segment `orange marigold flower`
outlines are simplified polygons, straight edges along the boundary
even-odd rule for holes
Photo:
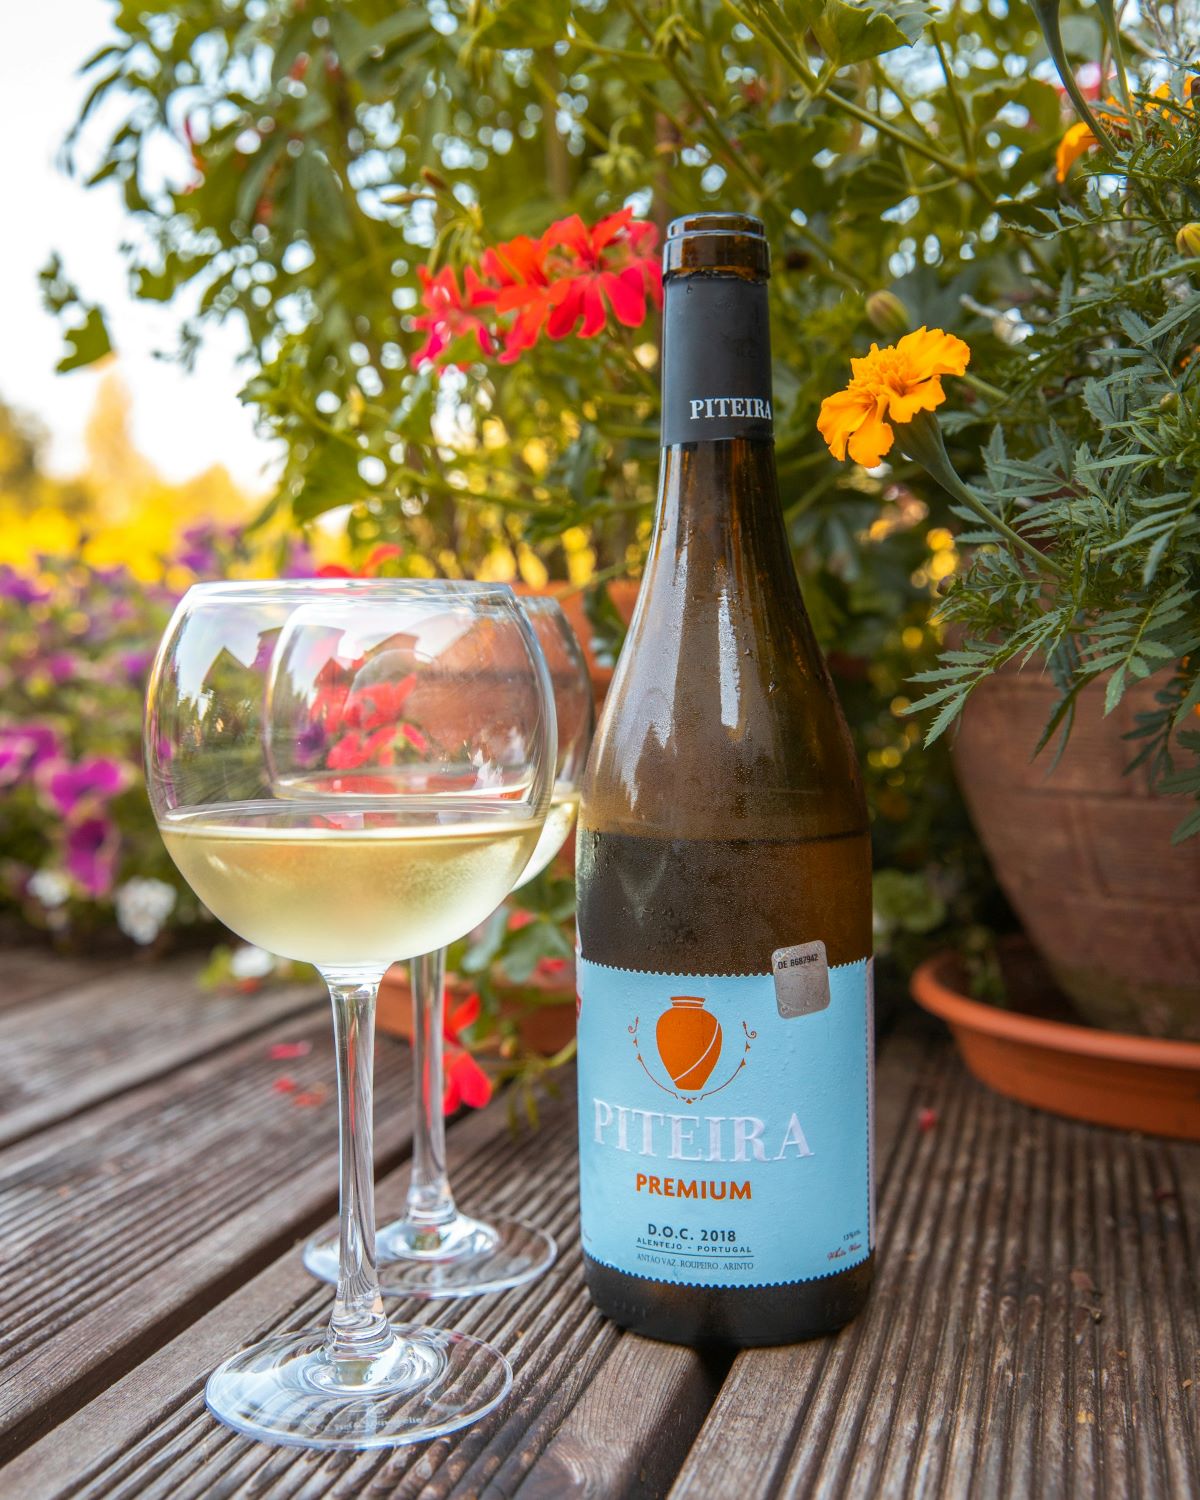
[[[1162,83],[1154,90],[1151,100],[1146,103],[1141,113],[1148,116],[1155,113],[1169,117],[1176,113],[1176,109],[1186,113],[1192,113],[1200,93],[1200,76],[1191,76],[1185,79],[1182,100],[1176,101],[1168,84]],[[1154,101],[1166,101],[1167,107],[1162,104]]]
[[[1082,121],[1077,121],[1068,128],[1058,146],[1056,156],[1056,175],[1059,183],[1065,182],[1073,164],[1090,149],[1100,143],[1088,124]]]
[[[964,374],[971,354],[966,342],[939,329],[921,328],[904,336],[896,345],[880,349],[874,342],[866,357],[851,360],[852,378],[847,388],[823,400],[817,425],[833,456],[841,460],[847,456],[865,467],[876,467],[893,446],[895,435],[889,421],[906,424],[920,411],[932,411],[946,399],[940,376]]]
[[[1200,77],[1192,76],[1185,80],[1182,100],[1176,101],[1169,86],[1165,83],[1159,85],[1145,104],[1139,106],[1136,112],[1143,120],[1156,114],[1169,119],[1181,112],[1191,115],[1200,92]],[[1065,182],[1071,168],[1080,157],[1100,142],[1087,122],[1077,121],[1068,127],[1059,144],[1056,155],[1056,175],[1059,183]],[[1119,135],[1129,133],[1129,117],[1111,96],[1108,101],[1108,111],[1103,118],[1104,127]]]

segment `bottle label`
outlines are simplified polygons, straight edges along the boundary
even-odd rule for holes
[[[773,427],[767,285],[732,277],[694,274],[667,282],[664,308],[662,445],[742,438],[772,439]]]
[[[871,960],[827,967],[823,943],[807,943],[775,952],[770,973],[745,976],[695,976],[634,972],[579,960],[579,1083],[582,1241],[589,1257],[627,1274],[673,1284],[731,1288],[788,1284],[833,1275],[867,1259],[873,1245],[872,1106],[873,1042]]]

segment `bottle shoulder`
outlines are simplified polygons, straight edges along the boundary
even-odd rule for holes
[[[796,588],[790,600],[727,587],[682,597],[676,592],[653,591],[642,598],[602,713],[584,787],[584,819],[590,826],[659,831],[685,837],[714,825],[743,827],[749,835],[818,837],[866,830],[866,809],[857,762],[836,694]]]

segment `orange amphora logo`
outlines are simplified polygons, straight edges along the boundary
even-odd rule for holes
[[[706,1009],[703,997],[673,996],[669,1008],[662,1013],[657,1022],[655,1035],[659,1057],[676,1088],[686,1094],[701,1090],[712,1073],[720,1057],[722,1046],[722,1028],[716,1017]]]
[[[657,1063],[650,1067],[642,1050],[639,1016],[627,1027],[638,1064],[655,1087],[687,1103],[721,1091],[746,1067],[746,1059],[757,1033],[740,1020],[741,1036],[733,1035],[741,1044],[740,1055],[721,1082],[710,1086],[710,1079],[722,1055],[724,1038],[721,1023],[706,1007],[705,998],[695,996],[671,996],[669,1007],[659,1015],[655,1028]],[[659,1064],[671,1081],[670,1087],[657,1075]]]

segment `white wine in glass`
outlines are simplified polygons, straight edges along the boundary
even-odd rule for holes
[[[148,693],[145,744],[149,796],[167,848],[199,898],[231,931],[278,954],[316,964],[330,988],[337,1050],[340,1139],[340,1209],[335,1300],[329,1327],[273,1336],[230,1357],[209,1378],[205,1395],[212,1414],[241,1433],[268,1441],[324,1449],[389,1447],[451,1432],[493,1409],[512,1381],[504,1355],[466,1334],[391,1323],[385,1315],[376,1267],[371,1119],[374,1007],[380,978],[390,964],[462,936],[485,917],[521,877],[542,831],[554,782],[556,739],[551,685],[538,640],[508,588],[460,583],[340,580],[333,582],[217,584],[194,587],[181,602],[159,649]]]
[[[231,808],[188,810],[166,816],[159,827],[168,851],[196,895],[224,925],[266,950],[313,964],[390,964],[395,953],[411,953],[433,937],[449,943],[476,924],[478,910],[492,910],[524,875],[537,827],[528,820],[515,820],[503,804],[474,804],[453,821],[439,824],[430,815],[358,814],[330,823],[327,804],[303,803],[266,804],[261,812]]]
[[[579,803],[579,792],[577,788],[563,789],[556,787],[545,823],[533,853],[522,872],[516,888],[523,887],[543,872],[551,863],[563,847],[574,825]]]

